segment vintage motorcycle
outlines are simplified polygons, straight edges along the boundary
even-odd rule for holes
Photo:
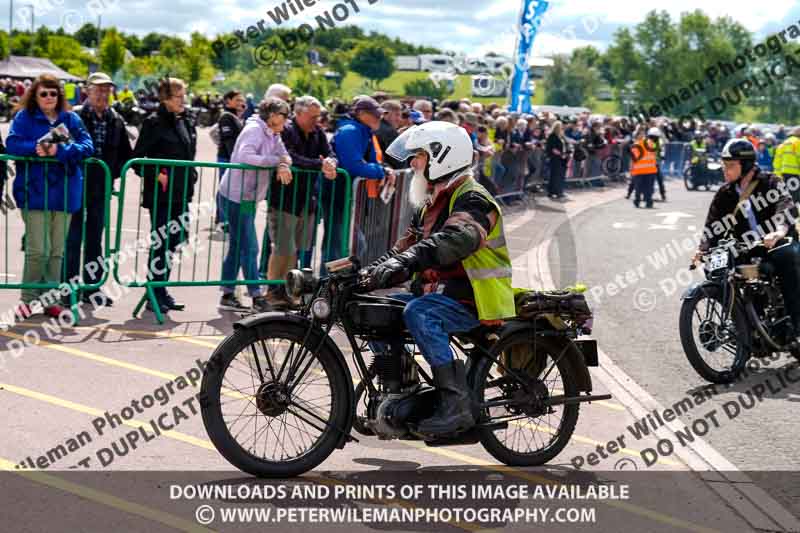
[[[290,272],[286,282],[288,295],[302,302],[297,312],[255,314],[236,323],[232,334],[217,347],[204,371],[200,399],[204,425],[217,450],[235,467],[258,477],[288,477],[300,475],[322,463],[335,449],[358,440],[350,431],[383,439],[423,440],[428,447],[481,443],[490,454],[507,465],[541,465],[553,459],[569,441],[577,421],[580,403],[610,398],[610,395],[591,395],[592,385],[588,367],[597,365],[597,348],[594,340],[576,340],[591,329],[591,314],[582,295],[570,293],[525,293],[517,296],[518,317],[498,327],[485,327],[451,336],[451,345],[470,386],[476,425],[467,431],[434,439],[413,432],[418,422],[432,414],[438,397],[403,319],[405,302],[388,297],[364,294],[363,278],[356,258],[345,258],[326,264],[330,276],[317,281],[308,270]],[[383,341],[390,347],[368,362],[365,353],[369,341]],[[348,365],[344,352],[352,353],[353,366]]]
[[[701,186],[705,187],[706,192],[710,190],[712,185],[720,184],[724,182],[724,177],[722,169],[722,165],[718,157],[707,155],[701,155],[696,165],[689,163],[683,173],[685,188],[690,191],[696,191]]]
[[[141,126],[148,114],[146,110],[140,107],[136,103],[129,101],[125,102],[114,102],[113,107],[123,118],[127,125],[137,128],[137,130],[141,130]]]
[[[750,357],[764,358],[778,352],[788,352],[800,359],[800,351],[793,345],[794,335],[791,319],[786,311],[782,294],[771,265],[764,260],[771,253],[793,242],[790,236],[768,251],[760,241],[748,244],[731,239],[723,239],[702,258],[706,281],[694,284],[683,294],[679,320],[680,336],[684,351],[689,361],[698,374],[710,382],[719,384],[732,383],[740,375]]]

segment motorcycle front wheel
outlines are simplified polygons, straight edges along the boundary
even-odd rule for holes
[[[570,440],[578,419],[579,404],[563,404],[550,407],[529,401],[530,395],[496,363],[487,357],[483,357],[477,364],[474,374],[474,393],[481,408],[479,423],[509,421],[505,429],[481,429],[480,441],[489,454],[508,466],[536,466],[545,464],[557,456]],[[541,398],[563,395],[569,397],[577,396],[577,387],[575,375],[567,357],[559,357],[561,350],[552,343],[540,340],[532,344],[530,334],[526,332],[509,337],[492,350],[505,367],[521,372],[532,391]],[[487,402],[496,406],[486,406]]]
[[[685,299],[682,304],[679,321],[680,336],[683,348],[689,362],[701,377],[712,383],[721,384],[731,383],[739,376],[749,357],[749,346],[748,323],[743,312],[737,312],[737,308],[723,321],[722,290],[716,286],[707,286],[696,297]]]
[[[684,171],[683,176],[686,189],[690,191],[694,191],[697,190],[697,186],[693,182],[691,171],[691,167],[687,167]]]
[[[337,355],[325,343],[315,357],[308,351],[320,342],[316,335],[310,335],[309,347],[302,347],[307,331],[304,326],[286,323],[275,323],[239,330],[224,340],[213,354],[205,370],[200,395],[203,422],[210,439],[218,451],[234,466],[257,477],[282,478],[297,476],[315,468],[333,452],[346,427],[350,407],[348,387],[352,387]],[[291,368],[297,368],[294,379],[289,380]],[[299,377],[305,367],[306,373]]]

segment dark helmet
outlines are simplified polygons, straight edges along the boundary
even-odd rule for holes
[[[722,160],[737,160],[741,162],[742,172],[742,176],[746,175],[755,166],[756,158],[756,151],[754,146],[747,139],[741,138],[735,138],[728,141],[724,147],[721,154]]]

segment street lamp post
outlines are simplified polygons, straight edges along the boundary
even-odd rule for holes
[[[31,27],[30,53],[31,56],[33,56],[34,44],[35,35],[34,32],[34,19],[35,13],[34,8],[34,4],[30,3],[26,3],[24,4],[20,4],[24,7],[28,7],[30,9]]]

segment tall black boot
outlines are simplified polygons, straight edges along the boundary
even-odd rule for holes
[[[474,425],[474,420],[471,409],[469,392],[463,361],[455,361],[451,363],[432,368],[433,380],[439,394],[440,400],[435,412],[431,417],[421,421],[417,429],[419,433],[435,436],[455,433],[468,429]]]

